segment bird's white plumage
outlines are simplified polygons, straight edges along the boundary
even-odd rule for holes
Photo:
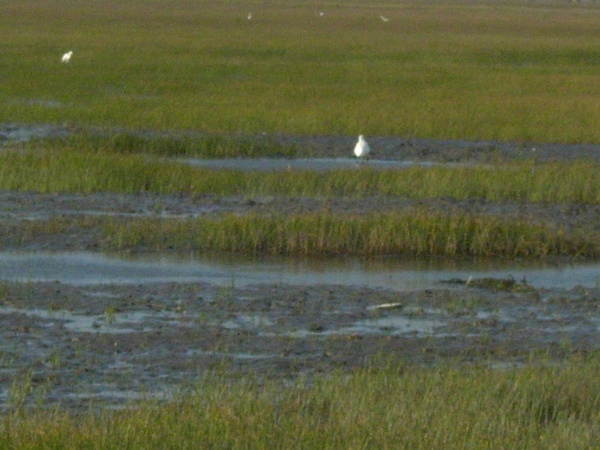
[[[247,19],[250,20],[252,19],[252,13],[249,13]]]
[[[387,22],[390,20],[386,17],[382,15],[381,14],[380,18],[382,21]]]
[[[363,158],[367,156],[370,152],[370,148],[369,145],[366,140],[365,140],[363,135],[360,135],[356,144],[354,148],[354,154],[355,154],[357,158]]]
[[[61,61],[64,63],[68,63],[70,60],[73,53],[73,51],[68,51],[70,52],[65,53],[62,57]]]

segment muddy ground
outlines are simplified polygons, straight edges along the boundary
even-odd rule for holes
[[[571,290],[535,289],[525,284],[499,280],[456,280],[438,288],[414,292],[397,292],[331,285],[301,287],[284,284],[224,288],[206,283],[159,283],[135,285],[99,285],[77,286],[55,282],[0,283],[0,402],[3,408],[18,408],[22,403],[85,408],[90,404],[117,407],[141,397],[164,398],[175,389],[192,384],[209,369],[222,376],[256,375],[264,379],[291,379],[325,373],[338,369],[348,370],[374,360],[378,356],[391,357],[410,364],[433,364],[448,360],[466,363],[482,362],[502,366],[526,363],[533,352],[559,361],[572,354],[594,352],[600,347],[600,290],[596,287],[578,287]],[[126,221],[129,217],[189,217],[226,212],[307,211],[329,209],[333,211],[363,213],[428,206],[436,210],[509,215],[580,228],[599,229],[599,206],[497,204],[479,201],[386,199],[317,201],[308,199],[246,198],[97,194],[40,194],[21,192],[0,192],[0,250],[97,250],[100,230],[72,228],[63,234],[22,236],[18,231],[21,223],[58,217],[114,216]],[[377,157],[445,161],[488,161],[496,158],[533,157],[540,159],[599,159],[600,147],[583,145],[542,145],[372,138],[370,143],[381,152]],[[334,158],[351,149],[354,137],[288,137],[275,138],[313,147],[317,154]],[[32,133],[68,133],[65,128],[46,126],[35,128],[0,125],[0,137],[8,142],[31,138]]]
[[[536,161],[560,161],[580,159],[600,161],[600,145],[583,143],[561,144],[554,143],[522,142],[515,143],[494,141],[474,141],[431,139],[389,136],[366,136],[371,148],[373,158],[384,160],[399,160],[445,162],[468,162],[472,163],[491,162],[506,159],[530,159]],[[22,143],[34,139],[66,137],[71,134],[84,132],[89,134],[106,135],[118,133],[127,133],[142,137],[163,136],[177,138],[185,137],[196,138],[208,137],[212,135],[190,132],[159,132],[152,130],[132,130],[121,128],[112,128],[65,126],[46,124],[14,124],[0,123],[0,145]],[[224,136],[233,139],[272,142],[296,147],[298,153],[317,158],[335,158],[352,156],[352,149],[357,140],[356,136],[325,135],[297,136],[281,134],[263,134],[256,135],[235,134]]]

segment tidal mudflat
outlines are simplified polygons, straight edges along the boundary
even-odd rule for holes
[[[89,404],[119,406],[132,399],[167,397],[179,387],[192,385],[205,370],[220,369],[234,377],[251,374],[266,379],[292,379],[362,366],[381,354],[410,364],[430,365],[445,361],[516,366],[527,362],[533,353],[559,361],[574,354],[597,351],[600,339],[599,288],[578,286],[570,289],[534,288],[523,281],[494,278],[442,282],[433,288],[407,292],[337,284],[295,285],[282,282],[236,287],[234,278],[229,287],[205,282],[162,282],[130,284],[95,284],[77,285],[59,282],[2,282],[0,317],[1,322],[3,407],[11,408],[11,385],[17,380],[30,380],[29,401],[83,408]]]
[[[242,263],[239,255],[220,255],[224,272],[195,270],[182,256],[166,252],[172,260],[160,266],[160,255],[148,254],[146,248],[130,249],[133,260],[109,255],[101,265],[93,262],[102,246],[102,231],[91,218],[106,217],[125,222],[141,217],[174,219],[252,213],[332,211],[336,213],[364,214],[424,205],[435,210],[513,216],[579,229],[596,229],[600,212],[596,204],[579,205],[442,199],[413,200],[399,197],[349,198],[319,198],[261,196],[233,196],[94,193],[38,193],[26,191],[4,191],[0,196],[0,224],[4,229],[0,242],[7,264],[0,290],[2,407],[14,407],[16,382],[27,380],[26,402],[80,408],[90,404],[119,407],[139,398],[167,398],[179,387],[195,383],[206,370],[218,369],[232,376],[252,374],[263,378],[293,379],[359,367],[379,356],[389,357],[411,364],[427,366],[450,360],[466,364],[521,365],[535,353],[559,362],[569,356],[597,351],[600,345],[599,290],[595,261],[556,259],[534,264],[515,261],[472,263],[470,267],[410,288],[393,278],[403,271],[424,272],[436,266],[436,261],[398,261],[397,270],[381,267],[379,276],[393,280],[386,284],[355,276],[366,268],[364,261],[355,264],[355,274],[336,281],[335,268],[346,257],[328,258],[315,265],[308,282],[301,282],[271,262]],[[490,163],[493,158],[523,158],[525,152],[540,159],[569,160],[596,154],[590,146],[544,146],[420,141],[420,150],[400,152],[406,141],[391,138],[379,143],[381,161],[464,162]],[[314,137],[306,140],[318,157],[339,158],[352,137]],[[23,233],[27,224],[52,220],[68,221],[59,231]],[[29,131],[12,128],[5,135],[7,141],[23,138]],[[129,269],[139,276],[123,283],[115,274],[126,275]],[[36,133],[60,133],[54,127],[35,127]],[[305,264],[300,260],[287,259],[289,266]],[[45,277],[37,273],[45,263],[48,271]],[[262,266],[262,276],[247,276]],[[535,278],[544,269],[549,276]],[[553,283],[563,275],[565,284]],[[288,141],[302,141],[290,135]]]

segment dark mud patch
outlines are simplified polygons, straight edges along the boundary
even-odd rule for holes
[[[366,136],[372,149],[372,158],[378,160],[428,161],[446,163],[489,163],[513,159],[530,159],[536,161],[569,161],[581,159],[600,161],[600,145],[581,143],[546,143],[524,142],[476,141],[450,139],[434,139],[388,136]],[[236,134],[218,135],[196,132],[164,132],[153,130],[132,130],[116,127],[110,128],[66,126],[47,124],[27,124],[5,123],[0,125],[0,143],[24,142],[39,139],[63,137],[84,133],[100,136],[108,136],[118,134],[128,134],[136,137],[149,138],[156,137],[178,139],[208,139],[217,137],[245,142],[263,142],[267,145],[273,143],[289,148],[293,148],[297,157],[328,158],[347,158],[352,156],[352,150],[356,141],[357,136],[324,135],[302,136],[277,133],[256,135]]]
[[[490,163],[513,159],[531,159],[537,161],[566,161],[579,159],[600,160],[600,145],[594,144],[566,144],[521,142],[473,141],[446,139],[434,139],[376,136],[367,136],[368,141],[372,149],[372,158],[384,160],[395,160],[469,163]],[[287,145],[293,145],[301,149],[309,149],[312,157],[347,157],[356,142],[356,137],[340,136],[293,136],[276,134],[268,137],[276,142]]]
[[[341,369],[350,370],[378,356],[391,357],[409,364],[430,365],[447,360],[512,364],[525,363],[534,351],[559,360],[575,353],[595,352],[600,346],[599,289],[504,291],[482,288],[438,289],[407,293],[331,285],[309,286],[266,285],[241,288],[225,288],[203,283],[168,283],[118,286],[102,285],[81,287],[52,282],[46,283],[1,283],[0,292],[0,385],[4,408],[11,408],[11,391],[30,381],[27,402],[78,408],[88,407],[91,399],[96,406],[121,406],[135,398],[167,398],[175,388],[194,384],[206,370],[218,370],[222,377],[252,374],[262,378],[293,379]]]

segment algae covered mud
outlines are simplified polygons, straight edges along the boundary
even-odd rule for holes
[[[429,365],[450,359],[464,363],[483,362],[500,366],[525,364],[534,353],[558,361],[571,355],[597,352],[600,343],[598,262],[577,257],[520,258],[516,260],[374,257],[367,259],[340,255],[323,259],[257,257],[245,258],[236,253],[185,256],[164,244],[159,253],[135,242],[126,247],[129,257],[99,253],[108,248],[106,229],[113,221],[130,228],[140,220],[181,221],[208,217],[312,213],[323,211],[350,217],[421,208],[436,214],[501,216],[563,228],[566,232],[596,234],[600,209],[596,203],[544,202],[441,197],[419,198],[385,195],[312,197],[247,193],[227,195],[145,192],[40,192],[15,188],[0,194],[0,242],[1,400],[3,408],[17,408],[23,405],[61,405],[77,408],[93,405],[118,407],[140,398],[168,398],[177,389],[194,383],[209,370],[224,376],[257,375],[263,379],[309,377],[337,369],[350,370],[383,355],[410,364]],[[380,138],[372,142],[380,151],[371,164],[411,161],[426,168],[428,163],[489,164],[506,159],[534,158],[536,162],[587,159],[600,154],[595,146],[513,144]],[[306,147],[315,161],[345,162],[354,137],[278,137],[298,150],[301,161],[313,161],[301,150]],[[32,137],[68,139],[69,130],[48,126],[33,127],[5,126],[6,151],[20,150]],[[278,159],[271,170],[291,172],[306,170]],[[239,173],[255,172],[257,168],[247,161]],[[362,167],[344,169],[362,171]]]

